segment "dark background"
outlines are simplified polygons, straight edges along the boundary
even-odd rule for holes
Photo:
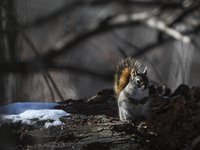
[[[0,105],[3,105],[19,101],[56,102],[66,99],[70,99],[88,98],[96,94],[99,90],[107,88],[113,88],[113,76],[116,64],[124,58],[129,56],[134,57],[138,57],[148,69],[148,76],[151,84],[157,86],[164,82],[173,91],[182,83],[189,85],[190,87],[199,85],[200,81],[199,79],[200,71],[199,67],[200,61],[200,46],[199,42],[200,38],[199,34],[200,26],[200,2],[197,0],[88,0],[16,0],[1,0],[0,5],[0,90]],[[131,15],[135,15],[136,19],[131,19]],[[146,15],[146,19],[141,18]]]

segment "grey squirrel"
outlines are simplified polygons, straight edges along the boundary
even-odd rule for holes
[[[136,121],[142,118],[148,119],[150,114],[149,108],[150,100],[151,100],[149,96],[149,82],[147,76],[147,69],[146,67],[142,73],[141,70],[141,64],[137,59],[131,58],[129,57],[121,62],[117,67],[114,77],[114,89],[117,99],[118,99],[119,117],[121,121]]]

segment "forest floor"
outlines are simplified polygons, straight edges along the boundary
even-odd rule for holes
[[[148,121],[140,121],[132,123],[119,121],[118,112],[117,101],[112,90],[103,90],[99,92],[93,97],[89,99],[71,100],[67,100],[59,104],[68,104],[66,105],[60,105],[55,107],[55,109],[61,109],[73,115],[60,118],[66,124],[62,126],[54,126],[47,128],[36,127],[29,125],[23,125],[20,123],[1,124],[0,129],[0,140],[1,148],[8,149],[15,147],[15,149],[22,149],[26,150],[33,149],[35,150],[40,149],[67,149],[100,150],[102,149],[107,150],[111,149],[115,150],[126,149],[137,149],[144,150],[148,149],[169,150],[175,149],[190,150],[195,150],[200,149],[200,87],[194,87],[190,88],[185,85],[180,85],[175,92],[168,97],[160,96],[158,90],[151,86],[150,95],[151,93],[151,105],[150,103],[151,116]]]

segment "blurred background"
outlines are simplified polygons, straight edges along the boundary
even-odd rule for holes
[[[0,5],[0,73],[0,105],[3,105],[15,102],[57,102],[68,99],[73,99],[88,98],[94,95],[101,89],[109,89],[113,88],[113,76],[117,63],[129,56],[136,57],[142,61],[143,65],[148,67],[148,75],[151,85],[158,87],[161,83],[165,83],[173,92],[180,84],[184,83],[191,87],[199,85],[199,81],[200,71],[199,67],[200,61],[200,1],[196,0],[58,0],[1,0]]]

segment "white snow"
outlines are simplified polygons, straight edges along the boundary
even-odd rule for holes
[[[53,109],[54,107],[60,105],[57,103],[32,103],[28,102],[24,103],[19,102],[21,103],[15,103],[8,105],[0,107],[0,113],[1,123],[7,122],[11,122],[15,123],[20,122],[23,124],[34,125],[36,125],[38,121],[46,121],[46,124],[45,122],[44,127],[63,125],[65,124],[59,119],[63,116],[67,116],[71,114],[65,112],[65,111],[57,109]]]

